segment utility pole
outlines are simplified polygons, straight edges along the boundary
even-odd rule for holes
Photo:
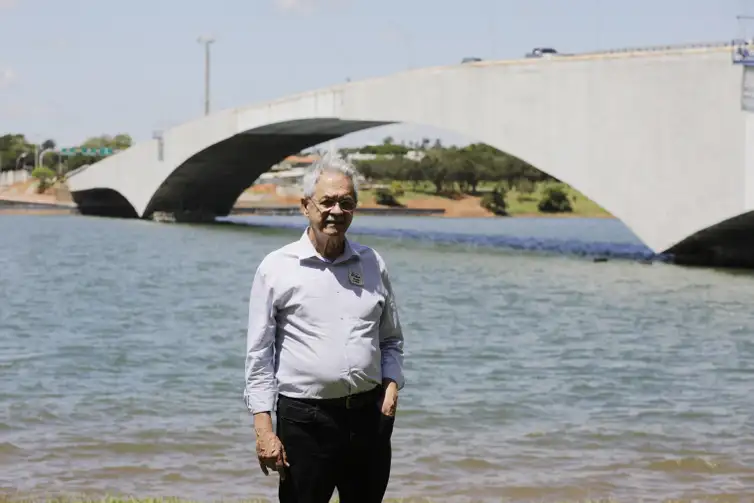
[[[204,44],[205,48],[205,115],[209,115],[210,109],[210,45],[215,42],[215,38],[201,36],[197,39],[199,43]]]

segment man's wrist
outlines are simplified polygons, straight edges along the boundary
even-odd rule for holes
[[[273,432],[271,413],[268,411],[263,412],[258,412],[253,415],[254,423],[254,427],[255,433],[259,436],[269,433]]]
[[[395,380],[388,378],[383,378],[382,382],[382,386],[384,391],[389,391],[397,393],[398,392],[398,388],[397,383]]]

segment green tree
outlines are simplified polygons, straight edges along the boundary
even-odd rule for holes
[[[406,171],[406,181],[411,182],[414,190],[416,190],[418,183],[425,181],[427,178],[427,174],[421,162],[413,161],[408,161]]]
[[[448,177],[448,170],[447,165],[442,162],[442,151],[432,149],[427,154],[420,162],[421,169],[428,175],[427,177],[435,186],[435,190],[438,194],[442,192]]]
[[[56,175],[55,171],[54,171],[48,167],[43,166],[39,166],[32,171],[31,176],[37,180],[37,189],[36,189],[39,194],[43,193],[54,184]]]
[[[80,145],[80,147],[91,148],[110,148],[114,150],[124,150],[128,148],[132,145],[132,138],[126,134],[118,134],[113,137],[108,135],[104,135],[89,138]],[[103,156],[87,156],[79,154],[68,156],[66,172],[73,170],[85,165],[94,163],[102,160]]]
[[[35,150],[34,146],[27,141],[24,135],[20,134],[8,134],[0,137],[0,170],[7,171],[34,165],[34,154]]]
[[[502,153],[483,144],[472,144],[457,152],[458,159],[456,180],[462,184],[462,190],[476,195],[479,182],[486,181],[494,181],[495,178],[493,169],[495,158],[500,156]]]
[[[373,162],[363,161],[359,161],[355,163],[356,169],[362,176],[368,180],[375,179],[375,168]]]

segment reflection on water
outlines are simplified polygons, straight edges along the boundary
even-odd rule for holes
[[[361,234],[359,240],[377,247],[389,263],[407,337],[407,385],[401,397],[394,438],[395,462],[389,497],[430,497],[438,501],[561,501],[613,496],[620,501],[656,501],[669,498],[751,501],[754,496],[754,402],[750,399],[754,360],[753,275],[619,260],[602,264],[567,256],[547,256]],[[265,253],[299,237],[299,231],[241,226],[192,226],[66,216],[0,217],[0,490],[35,495],[83,492],[185,497],[206,500],[275,497],[275,478],[262,476],[255,458],[252,426],[241,399],[248,290],[255,267]],[[563,220],[559,232],[575,239],[579,226],[597,226],[580,240],[601,234],[609,242],[632,242],[614,223],[597,224]],[[376,228],[401,222],[391,218],[366,222]],[[480,227],[478,235],[494,234],[492,227]],[[474,234],[468,225],[451,232]],[[624,241],[608,238],[615,231]]]

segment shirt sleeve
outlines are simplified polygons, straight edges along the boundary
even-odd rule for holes
[[[274,299],[274,292],[261,264],[255,274],[250,292],[247,337],[247,345],[245,363],[245,377],[244,400],[247,408],[253,414],[261,412],[272,412],[276,393],[276,382],[274,372],[274,348],[276,329],[276,323]]]
[[[404,351],[404,337],[398,314],[397,304],[387,269],[383,263],[381,268],[382,280],[386,290],[386,300],[380,322],[379,337],[381,356],[382,377],[391,379],[397,383],[399,389],[403,389],[405,382],[403,370]]]

